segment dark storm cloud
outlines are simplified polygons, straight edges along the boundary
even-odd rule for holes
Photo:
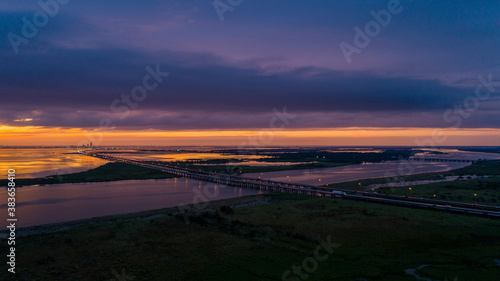
[[[17,109],[17,115],[3,114],[2,123],[14,124],[13,120],[32,116],[31,110],[43,111],[32,124],[48,126],[89,127],[98,125],[97,116],[111,115],[110,104],[123,93],[128,94],[133,87],[141,84],[146,71],[144,66],[159,64],[161,70],[172,74],[156,89],[149,93],[147,99],[138,105],[136,114],[117,124],[124,126],[148,126],[155,128],[173,127],[178,128],[210,127],[216,128],[218,122],[220,128],[252,127],[251,119],[255,120],[255,127],[274,108],[286,106],[297,114],[321,113],[326,114],[338,113],[389,112],[393,114],[426,111],[444,111],[473,93],[473,89],[453,88],[437,81],[405,78],[388,78],[369,73],[348,73],[317,68],[302,68],[287,72],[269,73],[257,68],[241,68],[225,64],[223,60],[214,56],[167,52],[154,56],[126,50],[78,50],[50,49],[42,54],[34,53],[25,61],[16,63],[16,68],[0,66],[1,79],[0,86],[5,105]],[[235,122],[235,113],[246,115],[265,114],[259,118],[242,118],[241,122]],[[311,122],[308,126],[322,127],[331,125],[331,119],[323,122]],[[5,60],[15,61],[17,56],[4,56]],[[176,113],[162,118],[162,113]],[[367,124],[368,120],[355,120]],[[150,114],[138,114],[145,111]],[[88,112],[101,113],[96,115]]]
[[[125,50],[114,49],[104,50],[78,50],[50,49],[40,54],[36,53],[22,56],[26,59],[21,61],[15,56],[3,56],[5,63],[0,67],[1,79],[0,87],[9,103],[28,107],[45,106],[51,107],[66,106],[83,109],[103,109],[121,93],[127,93],[140,82],[146,73],[144,66],[159,64],[162,71],[167,71],[171,73],[165,84],[151,94],[147,102],[141,103],[142,108],[172,110],[202,110],[208,108],[215,111],[255,112],[266,111],[273,107],[286,104],[298,108],[302,111],[358,111],[443,109],[465,97],[471,90],[449,87],[437,81],[405,78],[385,78],[369,73],[348,73],[317,68],[304,68],[278,73],[266,73],[260,69],[241,68],[224,64],[222,60],[216,65],[218,58],[207,55],[190,55],[172,52],[163,54],[162,58]],[[206,62],[199,63],[204,57]]]
[[[29,17],[38,9],[35,2],[24,1],[22,9],[14,9],[12,3],[0,15],[2,26],[0,33],[0,84],[0,124],[19,125],[19,119],[33,118],[32,125],[97,128],[100,119],[112,115],[109,105],[123,94],[129,94],[132,88],[141,84],[148,65],[157,66],[171,75],[139,105],[125,121],[117,120],[114,124],[122,128],[202,129],[207,128],[249,128],[266,126],[272,109],[285,107],[299,115],[294,127],[388,126],[444,126],[442,114],[474,93],[478,75],[486,75],[499,66],[495,49],[499,41],[497,20],[493,16],[500,5],[485,2],[487,9],[472,1],[463,1],[458,5],[429,2],[406,5],[405,14],[394,18],[393,22],[352,65],[346,66],[337,44],[344,40],[352,40],[354,26],[363,24],[370,20],[370,10],[383,8],[388,1],[373,1],[368,4],[358,1],[333,1],[328,3],[297,1],[278,1],[270,8],[268,2],[247,1],[225,17],[228,22],[221,24],[212,6],[202,1],[157,1],[141,4],[130,2],[111,1],[105,5],[97,1],[75,2],[64,7],[29,43],[21,45],[17,56],[6,38],[9,32],[21,33],[22,17]],[[487,104],[496,101],[496,96],[484,102],[475,115],[462,124],[468,127],[500,127],[499,111]]]

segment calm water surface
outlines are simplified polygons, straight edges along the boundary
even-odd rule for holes
[[[376,178],[386,177],[390,172],[392,175],[411,174],[446,171],[467,166],[470,163],[464,162],[425,162],[413,161],[405,162],[402,166],[399,161],[389,161],[391,162],[362,164],[328,168],[316,169],[294,170],[273,172],[244,174],[246,177],[268,179],[284,182],[288,182],[319,186],[326,184],[353,181],[361,179]],[[412,168],[409,170],[410,164]]]
[[[284,182],[292,182],[317,186],[326,184],[353,181],[361,179],[378,178],[389,176],[414,174],[446,171],[461,168],[471,164],[467,162],[432,162],[410,161],[390,161],[382,163],[371,163],[319,169],[295,170],[263,173],[245,174],[245,176],[255,178],[269,179]],[[462,151],[455,149],[425,149],[428,151],[436,151],[444,154],[433,154],[426,152],[415,155],[421,157],[448,159],[475,160],[487,159],[489,160],[500,159],[500,154],[496,153],[468,152]]]
[[[75,220],[102,216],[136,212],[195,203],[196,195],[201,193],[216,194],[208,199],[215,200],[258,194],[260,191],[202,182],[190,179],[180,178],[173,179],[110,182],[106,183],[61,184],[38,187],[24,187],[17,190],[16,195],[18,227],[29,226]],[[466,166],[469,163],[455,162],[426,162],[410,161],[411,169],[399,162],[392,162],[365,164],[319,169],[297,170],[251,174],[244,175],[250,177],[314,185],[320,185],[365,179],[383,177],[390,173],[394,175],[445,171]],[[72,173],[89,169],[102,165],[106,161],[77,154],[72,149],[0,149],[0,168],[6,173],[7,169],[16,168],[17,177],[38,177],[55,174]],[[178,159],[199,159],[205,157],[233,157],[233,155],[186,153],[160,153],[156,155],[148,153],[144,155],[138,154],[129,154],[150,160],[152,155],[155,160]],[[500,154],[472,153],[453,150],[440,150],[448,154],[430,154],[421,156],[462,159],[499,159]],[[0,219],[5,222],[7,211],[6,202],[0,202]],[[0,198],[7,198],[7,189],[0,188]]]
[[[182,152],[177,153],[175,152],[156,152],[142,153],[132,152],[130,153],[113,153],[112,155],[117,157],[121,157],[130,159],[146,161],[167,161],[172,162],[176,161],[199,160],[222,159],[254,159],[269,158],[269,156],[249,155],[236,155],[232,154],[212,153],[196,153],[188,152],[190,153]],[[106,153],[106,150],[101,152]]]
[[[8,169],[16,169],[16,178],[35,178],[53,175],[70,174],[84,171],[95,168],[108,162],[98,158],[83,155],[76,153],[78,149],[56,148],[24,148],[20,149],[0,149],[0,175],[6,176]],[[159,152],[139,153],[135,150],[124,150],[124,153],[115,153],[112,155],[126,158],[147,161],[176,161],[197,160],[220,159],[252,159],[267,158],[266,156],[248,155],[237,155],[216,153],[168,152]]]
[[[415,157],[424,158],[430,158],[451,159],[474,160],[496,160],[500,159],[500,153],[492,153],[476,152],[462,151],[455,149],[426,149],[427,152],[419,153],[415,155]],[[432,152],[439,152],[444,154],[432,154]]]
[[[137,212],[196,203],[200,203],[199,194],[204,194],[209,200],[217,200],[242,196],[259,194],[258,190],[239,188],[218,184],[202,182],[195,180],[183,178],[151,180],[137,180],[97,183],[62,184],[48,185],[41,187],[23,187],[16,190],[16,214],[18,219],[17,226],[22,227],[84,219],[95,217]],[[7,218],[7,204],[0,204],[0,220],[5,222]],[[3,187],[0,191],[0,198],[7,198],[7,190]],[[7,227],[2,225],[1,230]]]
[[[76,153],[77,149],[55,148],[45,148],[41,149],[33,148],[27,149],[0,149],[0,173],[4,178],[8,169],[16,169],[16,178],[35,178],[58,174],[66,174],[75,173],[95,168],[106,163],[104,160],[93,157],[86,156]]]

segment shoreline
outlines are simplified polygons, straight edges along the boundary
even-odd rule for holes
[[[312,254],[315,248],[325,242],[337,245],[330,258],[323,261],[315,273],[314,280],[346,279],[367,280],[386,278],[392,280],[413,280],[404,270],[424,264],[431,264],[418,275],[443,281],[447,276],[441,269],[453,270],[456,276],[476,276],[482,280],[494,280],[500,269],[495,263],[498,259],[498,220],[465,216],[433,211],[381,205],[292,194],[267,194],[212,202],[183,216],[177,207],[20,229],[28,234],[17,239],[19,277],[25,280],[34,280],[42,270],[45,274],[38,280],[60,280],[62,271],[66,280],[109,280],[111,270],[125,268],[130,276],[140,276],[140,280],[163,280],[166,274],[178,276],[174,280],[277,280],[288,268]],[[362,270],[369,263],[377,270]],[[6,243],[1,243],[0,250],[6,250]],[[7,272],[0,272],[0,278],[7,277]]]
[[[93,218],[81,219],[52,223],[21,227],[16,229],[16,237],[24,237],[41,234],[52,233],[69,230],[76,228],[102,224],[123,222],[130,221],[157,218],[172,215],[181,214],[180,210],[182,206],[195,206],[195,204],[181,204],[175,206],[136,212],[118,214],[94,217]],[[268,194],[259,194],[257,195],[249,195],[238,197],[215,200],[206,202],[207,206],[203,208],[190,208],[195,210],[198,212],[215,211],[214,207],[218,207],[228,205],[234,208],[238,208],[250,206],[249,202],[262,202],[268,200]],[[8,229],[0,229],[0,239],[2,234],[8,233]],[[242,204],[234,205],[234,203],[241,203],[242,201],[248,204]]]

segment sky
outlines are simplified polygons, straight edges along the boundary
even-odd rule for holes
[[[361,1],[234,0],[198,1],[146,1],[112,0],[106,1],[21,0],[0,2],[0,145],[75,145],[91,141],[96,145],[235,145],[245,142],[254,145],[418,145],[422,143],[438,145],[498,145],[500,141],[500,54],[500,2],[480,0],[468,1],[383,0]]]

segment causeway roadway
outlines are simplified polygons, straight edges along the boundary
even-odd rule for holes
[[[125,163],[158,170],[171,174],[203,181],[218,183],[233,186],[263,190],[274,192],[300,194],[312,196],[342,199],[347,200],[361,201],[389,205],[404,207],[424,209],[460,214],[479,216],[500,219],[500,206],[493,206],[429,199],[368,192],[344,190],[334,190],[301,184],[287,183],[261,179],[247,178],[241,176],[216,173],[192,169],[185,168],[164,164],[141,161],[108,155],[108,154],[80,151],[80,153],[89,156],[100,158],[108,161]]]

